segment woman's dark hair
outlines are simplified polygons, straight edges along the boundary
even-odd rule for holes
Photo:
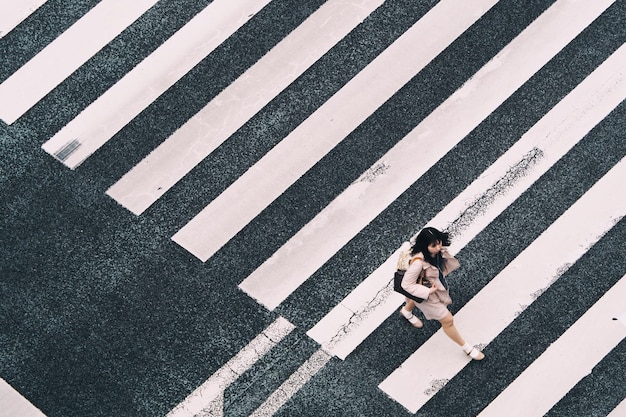
[[[415,240],[415,244],[411,247],[411,252],[413,256],[421,252],[425,258],[426,261],[432,264],[435,264],[435,260],[430,254],[428,250],[428,246],[434,243],[441,242],[443,246],[449,246],[450,244],[449,233],[440,231],[438,229],[431,227],[426,227],[420,231]]]

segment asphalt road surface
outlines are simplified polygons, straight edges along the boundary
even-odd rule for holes
[[[0,260],[0,417],[348,416],[363,417],[442,416],[626,416],[626,186],[626,3],[622,0],[307,0],[132,0],[27,0],[0,2],[0,194],[2,213]],[[404,299],[389,288],[400,246],[427,225],[449,230],[461,268],[450,275],[453,314],[464,337],[485,352],[485,361],[471,361],[431,320],[418,330],[397,314]]]

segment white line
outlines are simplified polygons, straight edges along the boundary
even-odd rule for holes
[[[616,284],[539,357],[528,367],[477,416],[480,417],[526,417],[543,416],[584,377],[592,372],[594,366],[626,337],[626,326],[612,319],[615,313],[622,310],[626,299],[626,277],[624,277]]]
[[[473,298],[455,315],[455,321],[469,340],[480,346],[487,345],[501,332],[528,306],[575,262],[626,214],[626,191],[623,187],[623,180],[626,176],[626,159],[622,159],[602,178]],[[421,407],[448,381],[454,377],[470,360],[440,329],[400,366],[379,385],[382,390],[414,414]]]
[[[492,221],[526,189],[544,173],[598,121],[625,98],[625,79],[619,69],[623,64],[625,48],[622,47],[548,113],[499,159],[427,224],[454,231],[454,236],[451,253],[458,251]],[[401,247],[391,256],[315,326],[307,334],[339,358],[344,359],[372,332],[399,307],[404,298],[393,291],[390,281]],[[527,155],[539,155],[531,164]],[[300,266],[293,268],[292,274],[297,274]],[[355,209],[353,216],[362,216]],[[519,161],[528,162],[524,166]]]
[[[562,37],[550,36],[550,41],[546,41],[546,34],[568,21],[568,14],[557,7],[539,18],[475,75],[459,90],[440,106],[358,180],[349,187],[271,257],[240,284],[240,288],[269,309],[274,309],[362,229],[409,187],[440,158],[460,141],[525,81],[575,36],[575,30],[582,30],[594,17],[590,12],[588,18]],[[546,147],[557,142],[556,157],[550,160],[555,161],[563,154],[624,98],[626,87],[621,72],[626,62],[626,47],[602,70],[598,70],[576,93],[553,111],[516,145],[496,167],[484,175],[489,187],[495,175],[498,179],[511,169],[511,165],[538,146]],[[454,216],[463,211],[465,204],[488,185],[483,181],[469,187]],[[301,249],[305,246],[321,248],[313,253]],[[597,94],[595,90],[601,88],[603,94]]]
[[[211,409],[215,407],[215,401],[220,399],[225,389],[292,331],[295,327],[284,318],[280,317],[254,339],[235,356],[224,365],[199,387],[190,394],[187,398],[168,413],[166,417],[193,417],[207,408]]]
[[[626,416],[626,397],[617,407],[611,411],[611,413],[606,417],[622,417]]]
[[[47,1],[48,0],[22,0],[18,1],[14,0],[0,0],[0,39],[6,35]]]
[[[123,0],[103,0],[54,41],[46,47],[0,85],[0,118],[10,125],[14,122],[72,73],[151,7],[155,4],[157,0],[137,0],[130,2]]]
[[[225,89],[149,155],[108,190],[107,194],[135,214],[140,214],[144,211],[236,131],[323,55],[381,4],[384,0],[329,0],[233,83]]]
[[[616,315],[615,319],[619,321],[625,325],[626,325],[626,311],[622,311],[621,314]]]
[[[209,405],[204,408],[198,413],[193,417],[224,417],[224,392],[218,394],[218,396],[209,403]]]
[[[1,378],[0,379],[0,417],[13,417],[17,416],[22,417],[46,417],[40,410],[33,405],[17,391]]]
[[[320,348],[294,373],[273,393],[266,400],[257,410],[250,415],[250,417],[270,417],[310,380],[316,373],[324,367],[331,357]]]
[[[242,0],[235,2],[227,0],[215,0],[141,62],[42,146],[45,151],[54,156],[70,168],[75,168],[98,149],[156,99],[267,4],[271,0]]]
[[[460,0],[442,0],[371,63],[301,124],[185,226],[173,236],[173,240],[204,262],[208,259],[260,212],[327,153],[340,142],[355,128],[451,43],[494,4],[498,0],[478,0],[471,2]]]

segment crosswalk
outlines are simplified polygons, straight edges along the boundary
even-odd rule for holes
[[[13,3],[9,0],[3,0],[0,4],[0,8],[3,12],[0,18],[0,37],[4,36],[18,25],[22,21],[35,11],[47,1],[45,0],[27,0],[23,1],[18,4]]]
[[[213,274],[213,262],[222,262],[226,254],[248,252],[255,267],[234,273],[241,296],[257,301],[275,321],[191,391],[158,400],[168,417],[239,415],[319,415],[351,401],[326,392],[323,399],[311,397],[374,351],[384,353],[386,341],[400,330],[412,344],[398,347],[390,363],[381,363],[352,380],[376,406],[363,406],[355,415],[437,415],[444,403],[470,395],[463,383],[473,376],[482,378],[487,393],[444,415],[519,416],[567,415],[571,403],[583,408],[572,394],[587,386],[589,378],[607,378],[600,365],[623,355],[626,324],[626,264],[620,256],[602,259],[606,246],[623,255],[626,164],[626,42],[626,5],[621,0],[545,0],[525,3],[508,0],[444,0],[418,3],[401,0],[328,0],[298,15],[300,20],[253,61],[152,150],[127,156],[134,165],[121,176],[93,168],[92,161],[106,160],[117,145],[133,150],[133,139],[119,133],[178,92],[200,88],[192,75],[237,35],[255,37],[256,31],[273,32],[263,24],[272,7],[290,7],[290,0],[210,1],[193,17],[77,114],[65,116],[62,127],[42,138],[42,151],[72,173],[88,172],[109,185],[97,191],[113,199],[130,218],[148,217],[155,211],[171,233],[172,254],[180,248]],[[11,129],[27,126],[31,109],[41,112],[47,96],[148,11],[163,2],[103,0],[0,83],[0,119]],[[390,282],[401,245],[426,224],[450,231],[462,267],[453,281],[455,321],[469,340],[487,352],[481,371],[439,330],[428,326],[416,337],[396,315],[404,299],[392,290]],[[585,292],[585,310],[565,312],[569,325],[541,340],[525,339],[540,346],[509,379],[488,385],[489,371],[508,365],[496,347],[511,339],[507,331],[541,314],[563,288]],[[12,42],[11,31],[36,11],[46,14],[45,0],[17,3],[0,1],[0,45]],[[332,60],[356,47],[378,50],[368,58],[355,58],[351,75],[319,95],[313,107],[292,98],[318,95],[316,84],[345,69],[348,58],[334,68]],[[224,150],[264,149],[232,170],[222,167]],[[610,417],[623,414],[626,391],[622,387],[601,397]],[[266,362],[273,353],[304,345],[299,366]],[[266,127],[251,144],[242,132]],[[183,217],[162,215],[190,207],[199,208]],[[232,391],[241,386],[249,396],[247,403]],[[393,22],[399,17],[406,19],[397,34]],[[294,117],[284,113],[291,100]],[[589,276],[598,280],[589,291]],[[272,126],[285,122],[286,132]],[[245,47],[230,54],[247,54]],[[56,410],[41,410],[52,417]]]

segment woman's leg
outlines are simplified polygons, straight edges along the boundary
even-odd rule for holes
[[[402,316],[406,318],[414,327],[420,328],[424,327],[422,321],[413,314],[413,310],[415,306],[415,302],[407,297],[405,306],[401,308],[400,312]]]
[[[408,312],[412,312],[415,307],[415,301],[412,300],[407,297],[405,297],[405,304],[403,308]]]
[[[442,328],[446,335],[461,347],[465,353],[473,359],[477,360],[481,360],[485,357],[484,354],[477,349],[470,345],[466,343],[455,326],[454,321],[452,314],[449,312],[443,319],[439,320],[442,325]]]
[[[448,313],[443,319],[439,320],[442,326],[444,333],[457,344],[462,347],[465,345],[465,341],[462,337],[457,329],[454,324],[454,320],[452,315],[449,311]]]

